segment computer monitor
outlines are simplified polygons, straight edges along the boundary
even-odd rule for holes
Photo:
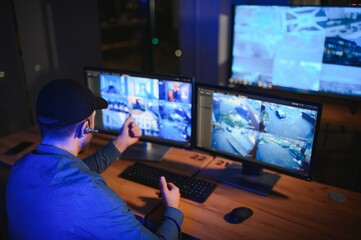
[[[197,115],[195,148],[207,151],[217,156],[222,156],[234,160],[242,162],[242,164],[230,164],[219,176],[219,181],[263,195],[267,195],[279,179],[279,174],[262,170],[267,169],[311,181],[312,166],[315,156],[315,150],[322,109],[322,104],[304,100],[284,98],[280,96],[233,88],[200,84],[196,88],[197,98],[196,109]]]
[[[107,100],[109,105],[108,108],[97,112],[95,119],[95,128],[101,132],[113,134],[118,134],[124,122],[130,114],[142,131],[141,143],[132,145],[122,155],[122,159],[139,160],[160,161],[169,149],[171,147],[188,148],[192,148],[193,102],[194,78],[190,77],[169,75],[162,75],[150,73],[124,71],[116,69],[110,69],[91,67],[85,67],[85,77],[87,86],[92,90],[95,95],[100,96]]]
[[[230,31],[232,36],[230,51],[231,58],[229,82],[232,85],[241,86],[245,88],[257,88],[267,92],[273,90],[295,93],[301,95],[310,94],[325,97],[330,100],[347,100],[353,102],[361,102],[361,7],[347,6],[286,6],[234,4]]]

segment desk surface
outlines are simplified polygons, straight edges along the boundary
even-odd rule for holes
[[[361,239],[361,194],[315,182],[309,182],[283,175],[269,196],[265,197],[226,185],[220,183],[214,192],[204,204],[199,204],[182,199],[181,207],[185,214],[185,219],[183,230],[189,234],[204,239]],[[251,208],[254,212],[253,216],[241,224],[229,224],[223,219],[225,214],[230,212],[234,207],[245,206]],[[214,179],[230,161],[222,158],[215,158],[198,176],[210,179]],[[344,193],[347,197],[347,201],[342,203],[328,199],[328,193],[333,191]],[[160,217],[156,210],[150,217],[156,219]]]
[[[203,239],[285,239],[361,239],[361,193],[354,192],[315,182],[309,182],[283,175],[269,196],[265,197],[223,184],[216,181],[216,176],[232,161],[225,159],[212,157],[206,154],[178,149],[172,149],[161,163],[150,163],[150,164],[191,175],[197,174],[197,176],[216,182],[218,185],[207,201],[201,204],[182,198],[180,207],[185,216],[182,231],[190,235]],[[110,187],[126,201],[131,209],[138,215],[152,222],[159,222],[163,211],[161,201],[155,194],[155,189],[138,184],[118,177],[121,172],[133,162],[126,160],[119,160],[110,166],[102,175]],[[32,128],[0,138],[0,161],[4,164],[10,166],[19,158],[36,147],[41,139],[36,128]],[[251,208],[254,212],[253,216],[241,224],[229,224],[224,219],[224,215],[239,206],[245,206]],[[82,158],[94,152],[110,140],[111,136],[103,134],[95,134],[90,148],[87,153],[80,156]],[[23,141],[32,141],[34,144],[15,156],[7,156],[2,153]],[[328,192],[341,192],[347,196],[347,201],[341,203],[328,199]]]

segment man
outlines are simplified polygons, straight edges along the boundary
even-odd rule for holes
[[[8,180],[7,191],[7,209],[10,239],[159,239],[178,239],[184,215],[178,210],[180,196],[179,189],[171,183],[167,183],[163,176],[160,180],[160,193],[166,208],[163,220],[156,233],[151,232],[139,223],[121,198],[107,186],[104,180],[99,174],[118,158],[125,149],[136,142],[141,135],[140,129],[132,120],[131,116],[126,120],[118,136],[95,154],[81,161],[77,156],[80,152],[85,151],[91,140],[94,124],[95,110],[107,108],[107,102],[101,98],[96,98],[90,90],[72,80],[61,79],[51,82],[42,89],[38,96],[36,113],[41,136],[41,144],[32,152],[17,161],[12,169]]]

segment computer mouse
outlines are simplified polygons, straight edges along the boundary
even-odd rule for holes
[[[238,207],[234,209],[228,214],[228,221],[232,223],[240,223],[244,221],[253,215],[253,211],[250,208],[246,207]]]

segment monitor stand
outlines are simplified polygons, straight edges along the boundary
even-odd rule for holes
[[[147,161],[160,162],[166,154],[170,149],[171,147],[166,146],[159,144],[152,143],[146,142],[140,142],[142,143],[137,143],[130,146],[122,153],[121,158],[122,159],[132,160]]]
[[[265,196],[269,194],[273,187],[279,179],[280,175],[275,174],[263,171],[263,168],[254,165],[248,164],[243,163],[242,165],[238,164],[232,164],[228,165],[226,169],[222,171],[220,175],[218,176],[218,180],[226,184],[230,185],[249,191]]]

